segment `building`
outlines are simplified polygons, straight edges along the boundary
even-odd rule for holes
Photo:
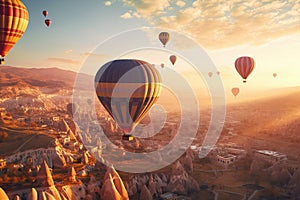
[[[256,156],[262,158],[264,160],[273,164],[279,161],[286,160],[287,160],[287,156],[284,154],[279,153],[275,151],[265,150],[257,150],[255,153]]]
[[[237,156],[229,154],[225,155],[217,155],[216,158],[218,164],[225,167],[226,168],[231,164],[235,162],[237,160]]]
[[[59,151],[55,148],[57,147],[51,147],[47,148],[42,148],[24,151],[25,152],[19,152],[17,153],[6,157],[6,162],[9,163],[20,163],[25,164],[28,162],[29,158],[34,166],[35,166],[42,163],[42,162],[45,158],[45,154],[47,156],[49,163],[52,163],[52,159],[57,153],[55,152]]]
[[[0,170],[5,168],[6,166],[6,160],[4,159],[0,159]]]

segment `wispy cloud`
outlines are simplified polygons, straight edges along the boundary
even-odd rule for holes
[[[69,64],[76,65],[80,64],[80,61],[76,60],[69,59],[63,58],[58,58],[50,57],[52,58],[48,58],[48,61],[59,63]]]
[[[124,19],[129,19],[133,17],[131,13],[129,12],[124,13],[123,15],[119,16]]]
[[[176,5],[180,7],[183,7],[187,4],[185,2],[180,0],[181,1],[177,1],[176,4]]]
[[[104,4],[106,6],[111,6],[112,4],[112,2],[110,1],[105,1]]]
[[[110,55],[106,54],[100,54],[88,52],[83,53],[82,55],[87,57],[90,56],[104,59],[112,57]]]
[[[71,49],[67,50],[65,50],[64,53],[66,54],[70,54],[74,51]]]
[[[145,19],[150,23],[154,25],[187,33],[195,38],[201,44],[206,48],[217,49],[232,47],[238,45],[250,44],[259,45],[289,34],[300,33],[300,7],[299,0],[276,0],[272,1],[268,0],[251,0],[247,1],[235,0],[230,1],[222,0],[209,0],[211,1],[196,0],[187,7],[186,1],[162,0],[121,0],[124,5],[131,7],[132,12],[129,17],[133,17],[132,13],[136,13],[141,17]]]

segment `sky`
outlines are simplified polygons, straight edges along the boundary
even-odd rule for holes
[[[29,12],[29,25],[23,36],[6,57],[6,65],[21,67],[55,67],[79,72],[88,56],[96,56],[95,65],[99,65],[99,59],[104,59],[119,57],[118,48],[130,50],[131,43],[138,43],[142,47],[151,45],[156,48],[162,48],[156,35],[143,41],[139,41],[139,36],[135,35],[117,44],[113,43],[100,54],[94,52],[97,47],[110,38],[130,30],[145,27],[156,27],[162,30],[170,30],[185,35],[203,48],[220,72],[224,87],[228,90],[233,87],[246,88],[234,67],[234,60],[240,56],[250,56],[255,59],[256,67],[248,79],[247,88],[251,90],[260,89],[271,89],[300,86],[299,52],[300,48],[300,0],[185,0],[113,0],[109,1],[95,0],[84,1],[80,0],[42,0],[38,1],[22,0]],[[49,12],[47,18],[52,19],[51,27],[46,27],[44,23],[45,17],[41,14],[44,9]],[[181,50],[194,49],[193,45],[183,43],[176,48]],[[271,75],[275,72],[279,75],[275,78]],[[157,34],[150,31],[145,34]]]

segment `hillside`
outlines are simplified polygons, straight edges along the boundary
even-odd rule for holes
[[[27,107],[33,109],[47,110],[59,108],[63,108],[60,106],[62,99],[65,99],[65,102],[70,100],[75,79],[77,75],[75,72],[63,70],[56,68],[20,68],[5,66],[0,67],[0,107],[5,107],[9,112],[17,108],[21,108]]]
[[[258,147],[263,148],[263,147],[276,150],[280,150],[288,153],[289,148],[293,152],[298,152],[297,147],[300,141],[300,137],[299,133],[300,127],[300,87],[296,88],[289,88],[283,89],[265,98],[255,100],[241,103],[231,104],[227,106],[227,117],[228,121],[233,121],[238,122],[235,126],[235,130],[239,133],[235,140],[240,142],[244,139],[256,139],[253,145],[258,145]]]

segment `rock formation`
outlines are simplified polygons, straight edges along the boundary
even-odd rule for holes
[[[141,188],[140,198],[138,199],[143,200],[153,200],[153,198],[151,194],[151,193],[146,186],[147,185],[143,185],[142,190]]]
[[[72,183],[76,183],[77,182],[76,177],[76,172],[74,168],[75,167],[71,167],[69,170],[68,174],[69,178],[69,181]]]
[[[0,199],[3,200],[9,200],[8,196],[7,195],[4,190],[0,187]]]
[[[40,186],[45,187],[50,187],[54,185],[54,181],[53,181],[51,173],[49,168],[45,160],[44,160],[42,165],[41,166],[40,170],[38,172],[37,176],[37,180]]]
[[[28,193],[27,200],[38,200],[38,194],[35,188],[32,188],[30,192]]]
[[[106,172],[104,176],[103,183],[103,185],[101,189],[101,197],[102,199],[115,200],[127,200],[129,199],[127,191],[124,185],[122,180],[119,175],[115,170],[113,167],[109,167]]]

